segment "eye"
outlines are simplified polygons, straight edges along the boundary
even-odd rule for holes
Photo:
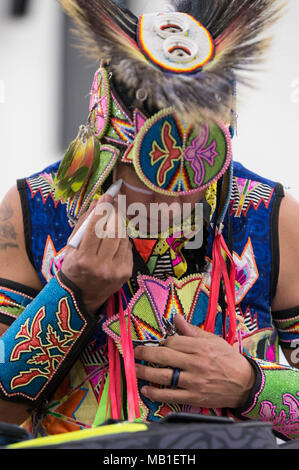
[[[161,38],[165,39],[171,36],[180,34],[184,36],[188,34],[189,27],[187,22],[181,17],[176,14],[165,14],[160,16],[159,16],[155,24],[155,28],[156,32]]]
[[[165,56],[170,60],[174,62],[189,62],[193,60],[196,56],[198,52],[198,48],[197,44],[189,39],[182,37],[176,37],[172,36],[167,39],[163,45]]]

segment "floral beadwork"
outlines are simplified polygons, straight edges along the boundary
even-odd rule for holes
[[[139,178],[151,189],[162,194],[173,195],[184,195],[206,189],[221,177],[227,170],[231,162],[232,155],[230,134],[222,123],[209,124],[201,123],[199,131],[192,128],[185,129],[178,116],[173,113],[173,109],[169,108],[161,111],[146,121],[136,138],[133,151],[133,162]]]

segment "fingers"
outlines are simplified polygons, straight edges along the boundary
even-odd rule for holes
[[[78,249],[82,253],[99,255],[102,260],[111,260],[116,257],[122,257],[123,252],[126,262],[131,250],[127,233],[125,220],[118,210],[117,203],[110,194],[106,194],[101,197],[99,201],[93,201],[87,213],[81,217],[70,238],[74,248]]]
[[[139,364],[136,364],[136,373],[138,378],[146,381],[150,383],[161,385],[168,387],[170,387],[172,380],[173,372],[173,368],[156,368],[143,365]]]
[[[101,261],[110,260],[115,256],[119,249],[120,242],[124,239],[126,239],[126,230],[125,226],[122,222],[113,199],[108,195],[104,195],[98,203],[90,220],[80,247],[84,251],[88,253],[93,253],[101,258]]]
[[[104,195],[98,202],[94,207],[94,211],[89,221],[82,239],[79,249],[83,251],[94,252],[98,250],[99,245],[103,241],[104,237],[101,236],[100,229],[99,227],[103,226],[103,230],[107,223],[111,214],[114,209],[114,202],[112,197],[108,195]]]
[[[181,352],[187,354],[193,354],[200,351],[200,347],[199,342],[197,336],[196,338],[183,336],[173,336],[169,337],[164,341],[163,346],[175,351]]]
[[[113,260],[116,264],[116,268],[121,265],[127,265],[133,268],[133,253],[132,246],[128,238],[126,238],[120,240],[118,248],[114,255]]]
[[[103,239],[99,245],[97,253],[101,259],[108,259],[114,261],[116,264],[116,269],[123,264],[131,265],[133,259],[132,252],[132,247],[129,239],[127,233],[125,222],[120,214],[117,209],[113,212],[108,220]]]
[[[152,384],[163,386],[169,388],[171,388],[173,378],[174,370],[173,368],[165,368],[148,366],[136,363],[136,376],[140,379]],[[190,372],[180,371],[179,377],[176,388],[187,389],[190,384]]]
[[[205,331],[198,327],[194,325],[192,325],[185,320],[183,316],[179,314],[175,316],[174,323],[176,328],[182,336],[195,337],[203,337],[207,338],[211,336],[211,333]]]
[[[159,388],[150,386],[146,386],[141,389],[141,393],[142,393],[153,402],[167,403],[180,404],[187,404],[192,405],[194,398],[191,392],[187,390],[183,389]]]
[[[81,216],[78,222],[75,226],[70,236],[68,241],[70,241],[79,230],[81,228],[85,221],[95,208],[97,204],[97,202],[95,199],[90,205],[88,211]]]
[[[157,364],[161,366],[174,368],[187,369],[190,359],[187,354],[181,352],[175,351],[171,349],[166,347],[161,347],[139,346],[134,350],[135,358],[139,360]]]

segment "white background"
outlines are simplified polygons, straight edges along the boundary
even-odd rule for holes
[[[58,145],[57,132],[57,118],[59,107],[59,96],[62,30],[60,24],[62,17],[56,0],[32,0],[30,14],[21,20],[12,19],[6,13],[9,0],[1,0],[0,5],[0,130],[1,148],[0,199],[16,179],[30,174],[61,158],[61,150]],[[299,0],[287,0],[287,10],[284,16],[274,28],[274,42],[263,71],[256,75],[256,90],[239,90],[240,103],[238,111],[239,115],[238,134],[234,141],[234,158],[252,170],[283,183],[299,201],[298,168],[299,153],[298,148],[299,120],[299,59],[298,55],[299,33],[298,23],[299,17]],[[131,1],[131,7],[136,14],[142,10],[151,11],[164,2],[158,1]]]
[[[30,12],[24,19],[14,19],[8,15],[10,1],[0,0],[0,88],[0,123],[1,155],[0,178],[0,198],[4,195],[8,188],[14,184],[15,179],[28,175],[54,161],[59,158],[57,144],[55,119],[58,105],[57,91],[59,87],[59,44],[61,39],[57,33],[62,29],[58,27],[61,20],[61,15],[55,0],[33,0]]]

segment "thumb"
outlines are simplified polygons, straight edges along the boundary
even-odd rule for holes
[[[198,327],[194,325],[189,324],[182,315],[178,314],[175,316],[174,323],[176,328],[182,336],[196,337],[204,335],[205,333],[203,330]]]

